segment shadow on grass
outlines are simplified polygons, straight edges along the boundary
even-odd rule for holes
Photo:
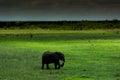
[[[65,40],[63,41],[68,40],[66,41],[71,40],[91,40],[104,39],[102,40],[113,39],[111,40],[116,39],[120,39],[120,34],[114,33],[51,33],[47,34],[45,33],[41,33],[39,34],[0,34],[0,40],[23,40],[38,41],[58,41]]]

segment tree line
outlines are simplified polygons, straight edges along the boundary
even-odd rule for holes
[[[9,22],[11,21],[6,22],[0,21],[0,28],[3,29],[49,29],[64,30],[81,30],[96,29],[120,29],[120,21],[116,20],[107,21],[107,20],[105,21],[25,21],[27,22],[21,21],[17,21]]]

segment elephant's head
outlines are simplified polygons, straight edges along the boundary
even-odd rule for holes
[[[65,62],[65,59],[64,54],[63,54],[60,52],[54,52],[59,56],[59,60],[63,61],[62,64],[59,65],[62,67],[63,67]]]

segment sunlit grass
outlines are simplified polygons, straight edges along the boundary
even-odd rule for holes
[[[54,80],[52,79],[59,80],[119,80],[120,78],[120,71],[119,73],[120,67],[120,38],[119,40],[120,35],[112,33],[110,34],[106,32],[106,33],[105,36],[100,34],[101,35],[95,35],[100,33],[98,31],[98,33],[94,31],[95,33],[91,35],[90,33],[86,35],[87,31],[85,34],[81,33],[80,34],[76,32],[76,34],[72,33],[63,35],[63,33],[55,34],[49,34],[47,33],[34,35],[36,36],[32,38],[28,37],[29,35],[22,36],[24,35],[19,33],[19,36],[13,37],[16,35],[7,35],[3,37],[5,38],[0,38],[0,79],[3,80]],[[54,70],[54,65],[50,65],[51,70],[42,70],[41,67],[41,59],[42,53],[45,51],[59,51],[64,53],[66,59],[65,66],[59,70]],[[44,37],[42,38],[38,38],[42,36],[44,35]],[[54,36],[58,36],[57,38]],[[10,39],[13,38],[15,39]]]

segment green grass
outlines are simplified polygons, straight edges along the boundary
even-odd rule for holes
[[[34,31],[30,30],[21,30],[23,31],[15,30],[11,30],[9,33],[9,30],[5,31],[1,30],[0,33],[0,80],[54,80],[104,80],[120,80],[120,34],[113,30],[106,30],[108,31],[103,30],[99,30],[93,31],[94,30],[88,31],[54,31],[38,30]],[[66,59],[65,66],[59,70],[55,70],[53,65],[51,64],[50,66],[51,70],[42,70],[41,67],[41,56],[44,51],[59,51],[64,53]],[[34,35],[31,39],[30,34]]]

